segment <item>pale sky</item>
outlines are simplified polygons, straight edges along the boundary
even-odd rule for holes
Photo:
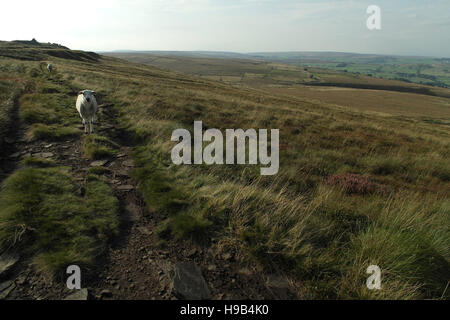
[[[28,40],[35,38],[41,42],[59,43],[74,49],[97,51],[124,50],[198,50],[248,52],[277,51],[332,51],[366,53],[417,55],[427,55],[443,57],[450,57],[450,0],[257,0],[78,0],[72,1],[56,0],[2,1],[0,15],[0,40]],[[366,8],[370,5],[378,5],[381,9],[381,30],[369,31],[366,26]]]

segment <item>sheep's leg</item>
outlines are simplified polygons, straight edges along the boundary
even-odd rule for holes
[[[94,117],[91,117],[90,122],[90,132],[93,133],[94,133]]]
[[[84,126],[85,132],[86,135],[88,132],[88,125],[87,121],[83,118],[82,117],[82,122]]]

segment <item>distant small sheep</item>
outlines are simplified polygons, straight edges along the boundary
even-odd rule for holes
[[[53,69],[52,63],[51,65],[50,62],[47,66],[48,71],[51,73]]]
[[[80,115],[83,124],[85,128],[85,132],[86,134],[90,133],[94,133],[94,122],[95,116],[98,110],[98,105],[96,99],[94,95],[96,91],[87,90],[83,90],[78,93],[76,104],[76,108]],[[90,124],[90,130],[87,129]]]

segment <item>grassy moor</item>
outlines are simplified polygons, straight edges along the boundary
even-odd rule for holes
[[[3,281],[15,279],[7,299],[63,299],[71,294],[63,282],[67,265],[79,265],[84,271],[83,285],[94,299],[158,299],[185,298],[173,284],[171,273],[182,262],[194,262],[201,271],[209,292],[204,297],[215,299],[448,299],[450,218],[450,89],[435,83],[449,85],[448,62],[442,61],[431,69],[414,69],[410,61],[395,60],[372,76],[362,74],[378,67],[376,56],[364,72],[354,58],[343,55],[330,62],[330,57],[310,57],[326,61],[306,66],[289,56],[213,57],[149,53],[113,53],[106,55],[74,50],[58,45],[17,42],[0,42],[0,183],[0,252],[12,256],[15,267],[1,275]],[[280,171],[274,176],[260,176],[260,165],[174,165],[170,155],[175,143],[169,140],[174,129],[185,128],[192,132],[196,120],[203,121],[203,129],[259,128],[280,129]],[[83,136],[83,126],[74,104],[79,91],[85,89],[96,90],[100,107],[95,134]],[[366,268],[377,264],[382,270],[382,290],[368,290]],[[428,74],[437,74],[432,83],[418,81]],[[399,72],[407,73],[411,83],[396,79]],[[48,72],[46,63],[51,62],[55,70]]]

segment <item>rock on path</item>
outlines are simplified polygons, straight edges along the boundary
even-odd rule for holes
[[[89,294],[87,289],[85,288],[83,289],[77,290],[76,292],[70,295],[63,300],[88,300],[88,296]]]
[[[105,165],[108,161],[109,160],[96,160],[98,161],[94,161],[90,163],[90,166],[93,167],[100,167]]]
[[[211,299],[211,294],[207,284],[201,273],[201,271],[198,266],[191,262],[183,262],[181,263],[177,263],[175,267],[175,273],[173,281],[173,286],[174,294],[181,299],[192,300],[200,300]]]

